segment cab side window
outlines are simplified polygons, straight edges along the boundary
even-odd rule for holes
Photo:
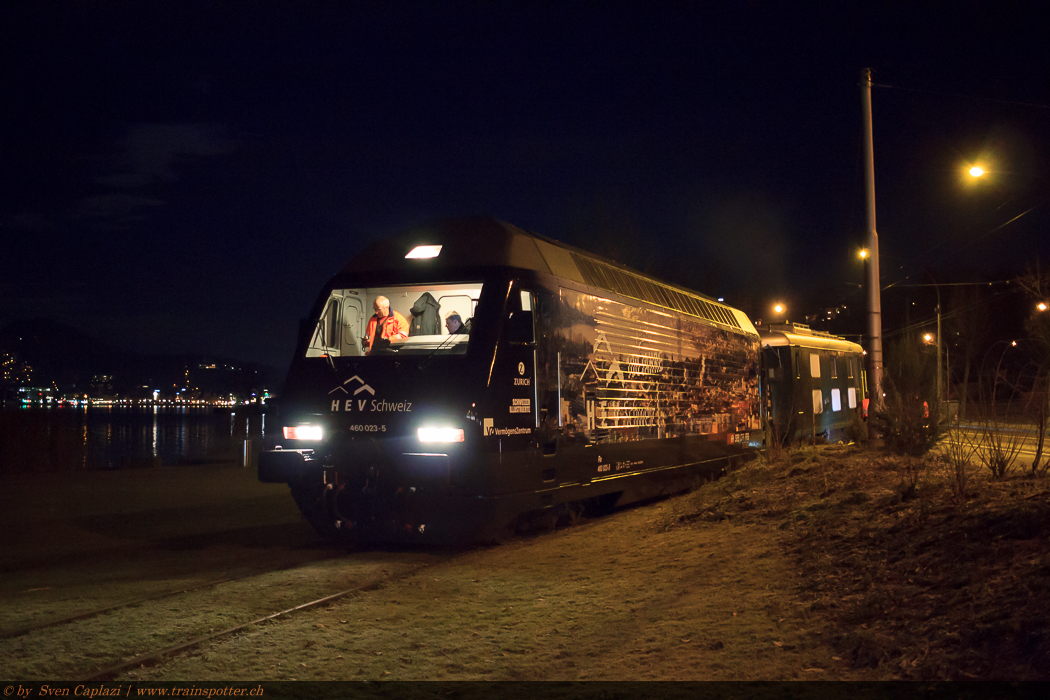
[[[509,300],[508,337],[509,342],[523,344],[535,342],[534,323],[534,307],[532,295],[529,291],[520,289],[513,293],[513,298]]]

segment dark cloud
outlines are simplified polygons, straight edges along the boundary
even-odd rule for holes
[[[91,229],[113,231],[130,230],[148,220],[147,212],[151,209],[164,205],[164,200],[121,193],[91,195],[76,202],[70,212],[70,219],[84,221]]]
[[[12,214],[6,218],[3,223],[3,228],[14,234],[16,233],[21,234],[31,232],[52,232],[57,230],[58,226],[54,220],[36,212],[23,211]]]
[[[190,164],[199,159],[232,154],[236,149],[236,143],[226,136],[225,129],[211,125],[195,124],[133,124],[127,128],[127,132],[116,145],[116,153],[106,159],[111,167],[111,172],[95,179],[101,184],[113,188],[136,188],[178,180],[177,166]]]

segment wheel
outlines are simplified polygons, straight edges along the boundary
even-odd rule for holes
[[[320,536],[327,540],[348,546],[357,545],[359,538],[359,532],[356,523],[341,514],[335,504],[340,495],[339,491],[330,484],[311,483],[290,484],[292,494],[302,514]]]

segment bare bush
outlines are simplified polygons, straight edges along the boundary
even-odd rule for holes
[[[1014,280],[1032,304],[1024,324],[1028,338],[1024,348],[1035,371],[1031,394],[1026,406],[1026,413],[1036,426],[1036,445],[1031,467],[1033,475],[1046,474],[1050,461],[1045,456],[1045,439],[1050,418],[1050,315],[1047,311],[1045,303],[1050,295],[1050,275],[1039,268],[1037,260],[1035,269],[1031,268]]]
[[[786,430],[775,421],[766,419],[766,430],[767,446],[766,455],[767,461],[771,464],[778,464],[785,461],[788,442],[789,430]]]
[[[995,418],[980,420],[983,445],[983,449],[978,453],[982,464],[988,468],[994,478],[999,479],[1005,476],[1014,466],[1024,444],[1024,435],[1005,426]]]
[[[980,433],[974,435],[961,429],[958,414],[949,425],[946,436],[938,448],[938,454],[941,460],[947,481],[953,496],[959,502],[965,501],[969,482],[976,470],[974,463],[974,458],[981,446],[982,442]]]
[[[1050,462],[1045,456],[1046,438],[1048,423],[1048,396],[1050,392],[1050,374],[1044,372],[1037,366],[1033,364],[1033,376],[1028,384],[1031,388],[1022,398],[1022,404],[1021,411],[1026,425],[1034,426],[1035,441],[1034,452],[1030,467],[1032,476],[1040,476],[1046,473]]]
[[[1018,403],[1024,370],[1012,377],[1004,365],[1006,351],[1000,354],[994,370],[992,383],[987,390],[982,390],[977,415],[977,423],[982,447],[977,453],[981,462],[991,473],[993,478],[1001,479],[1013,468],[1024,446],[1026,436],[1014,419],[1020,415]]]

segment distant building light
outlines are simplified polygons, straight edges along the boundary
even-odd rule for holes
[[[443,245],[422,245],[414,247],[405,257],[408,259],[435,258],[440,254]]]

